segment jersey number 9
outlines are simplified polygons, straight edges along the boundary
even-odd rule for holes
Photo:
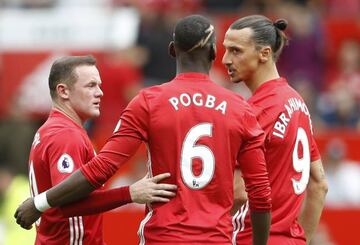
[[[292,156],[293,162],[293,166],[296,172],[300,173],[302,174],[300,180],[296,180],[295,178],[292,178],[292,182],[294,191],[297,195],[299,195],[305,191],[307,185],[309,180],[310,170],[310,157],[309,142],[306,133],[304,129],[300,127],[297,132],[297,136]],[[299,144],[302,144],[303,154],[302,158],[299,158]]]

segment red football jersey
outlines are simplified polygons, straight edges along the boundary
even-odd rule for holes
[[[91,143],[84,129],[78,125],[67,116],[56,110],[52,110],[47,120],[38,131],[35,135],[30,154],[29,163],[29,171],[30,187],[32,196],[39,194],[47,190],[61,182],[84,163],[93,158],[95,154]],[[58,209],[49,209],[42,214],[40,219],[36,223],[37,234],[35,244],[68,244],[72,245],[81,244],[104,244],[102,232],[102,215],[81,216],[65,218]]]
[[[152,176],[169,171],[171,176],[166,182],[178,185],[177,195],[169,203],[148,205],[146,218],[141,222],[138,233],[142,244],[231,244],[232,223],[229,212],[233,203],[233,174],[236,161],[238,161],[244,175],[246,187],[249,192],[250,210],[269,211],[271,207],[270,198],[270,191],[263,152],[264,134],[257,122],[248,104],[238,95],[225,89],[211,81],[207,75],[196,73],[179,74],[171,82],[142,90],[137,97],[133,99],[122,114],[114,133],[97,157],[82,167],[82,171],[93,185],[99,186],[131,155],[142,141],[147,143],[149,155],[148,169]]]
[[[306,244],[303,229],[298,223],[297,218],[298,218],[306,187],[309,180],[310,168],[310,162],[320,159],[320,157],[312,132],[312,126],[309,111],[302,98],[294,89],[290,87],[284,78],[280,78],[263,83],[248,101],[253,108],[260,125],[264,130],[266,135],[265,144],[265,157],[272,191],[271,195],[272,199],[272,224],[268,244],[272,245],[285,244]],[[233,218],[234,230],[234,240],[237,234],[237,244],[251,244],[251,232],[250,219],[247,209],[246,203]]]

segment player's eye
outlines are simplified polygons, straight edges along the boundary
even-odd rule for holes
[[[88,87],[92,87],[90,88],[97,86],[97,83],[93,82],[90,82],[88,85]]]
[[[237,54],[241,52],[240,51],[238,48],[232,48],[231,51],[233,54]]]

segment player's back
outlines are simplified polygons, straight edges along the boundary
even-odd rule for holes
[[[269,244],[305,244],[304,231],[297,221],[304,195],[305,190],[309,179],[310,167],[310,161],[316,160],[319,156],[312,134],[311,121],[309,112],[302,98],[295,90],[290,87],[285,79],[279,78],[265,83],[258,88],[248,102],[253,107],[259,123],[266,133],[265,148],[265,157],[272,191],[271,195],[272,199],[272,222],[269,241]],[[249,221],[249,216],[247,213],[245,221],[245,229],[238,234],[238,244],[246,244],[251,235],[251,229]]]
[[[249,106],[241,97],[223,88],[209,80],[208,76],[195,73],[180,74],[171,82],[145,90],[143,94],[150,115],[148,139],[150,158],[149,167],[153,175],[165,172],[171,172],[169,182],[177,184],[178,188],[176,197],[166,204],[150,207],[147,216],[141,224],[139,230],[141,241],[147,244],[163,244],[167,241],[171,244],[215,244],[230,244],[232,227],[229,212],[233,202],[233,174],[235,162],[244,139],[243,127],[246,126],[244,114],[248,113]]]
[[[29,176],[31,192],[32,196],[39,194],[49,189],[66,178],[82,164],[90,160],[94,155],[93,149],[84,129],[77,125],[69,118],[57,111],[52,111],[47,121],[40,128],[35,136],[30,153],[29,162]],[[67,218],[63,216],[59,209],[49,209],[43,213],[41,217],[36,223],[37,235],[35,244],[79,244],[83,243],[88,244],[103,244],[102,233],[102,219],[101,215],[81,216]]]

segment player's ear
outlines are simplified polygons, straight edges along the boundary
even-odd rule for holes
[[[212,43],[210,47],[210,57],[209,55],[210,61],[214,61],[216,57],[216,54],[217,52],[215,43]]]
[[[261,63],[265,63],[266,62],[271,58],[272,52],[271,47],[269,46],[265,46],[261,48],[259,54],[259,58]]]
[[[176,54],[175,49],[174,41],[171,41],[169,44],[168,48],[168,52],[171,57],[176,58]]]
[[[63,83],[60,83],[56,85],[56,92],[58,97],[64,99],[68,99],[69,97],[69,91],[70,93],[68,85]]]

